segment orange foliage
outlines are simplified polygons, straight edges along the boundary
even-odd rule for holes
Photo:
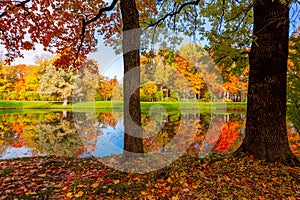
[[[18,140],[14,142],[13,142],[12,146],[15,148],[22,148],[24,146],[24,142],[23,139],[20,139]]]
[[[240,133],[241,131],[239,127],[239,123],[236,121],[232,121],[227,123],[226,123],[223,125],[221,134],[216,144],[215,149],[221,152],[225,152],[231,149],[231,145],[232,147],[237,137]]]
[[[291,128],[288,128],[288,138],[290,145],[290,147],[293,153],[294,154],[299,157],[300,155],[300,134],[295,130]]]
[[[13,123],[12,125],[12,129],[16,132],[21,135],[23,131],[24,125],[25,127],[24,123]]]

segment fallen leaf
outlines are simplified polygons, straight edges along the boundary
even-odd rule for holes
[[[77,198],[82,196],[84,193],[83,191],[79,191],[75,196],[76,198],[77,196]]]
[[[71,192],[67,193],[66,197],[67,196],[68,197],[72,197],[73,194]]]
[[[109,188],[107,192],[109,194],[113,193],[113,190]]]
[[[98,187],[99,184],[97,183],[93,183],[91,186],[94,188]]]

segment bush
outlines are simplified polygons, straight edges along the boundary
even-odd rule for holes
[[[163,97],[163,92],[161,91],[159,91],[155,93],[155,97],[156,101],[162,101]]]
[[[147,102],[152,101],[152,97],[148,95],[142,95],[144,96],[140,96],[140,101],[146,101]]]

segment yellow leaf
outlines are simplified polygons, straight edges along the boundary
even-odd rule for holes
[[[50,182],[50,186],[54,186],[56,183],[54,182]]]
[[[171,178],[168,178],[167,181],[168,183],[172,183],[173,182]]]
[[[40,174],[37,176],[42,177],[46,177],[46,174]]]
[[[97,183],[93,183],[95,184],[92,184],[93,189],[94,188],[98,187],[99,184]]]
[[[76,197],[80,197],[85,193],[83,191],[79,191],[75,196]]]
[[[176,196],[174,196],[173,195],[172,200],[179,200],[179,198],[176,194]]]
[[[117,184],[121,181],[119,180],[114,180],[113,183],[115,184]]]
[[[66,197],[67,196],[68,197],[72,197],[72,193],[71,192],[67,193]]]
[[[25,193],[26,196],[38,194],[36,192],[32,192],[30,191]]]
[[[107,192],[108,194],[113,193],[113,190],[109,188]]]

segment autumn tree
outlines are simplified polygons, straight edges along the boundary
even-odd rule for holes
[[[12,86],[10,82],[7,77],[8,72],[7,71],[7,66],[3,63],[1,63],[0,66],[0,85],[1,99],[4,99],[5,97],[5,93],[6,95],[8,91]]]
[[[109,79],[108,81],[108,77],[105,77],[101,75],[100,76],[96,89],[96,91],[101,98],[101,100],[110,100],[112,98],[114,89],[118,86],[118,80],[115,78]],[[114,98],[115,100],[115,97]]]
[[[290,149],[287,136],[286,119],[286,101],[287,69],[289,30],[289,3],[277,1],[266,0],[255,2],[253,7],[254,17],[253,35],[257,38],[252,42],[251,50],[249,56],[250,67],[247,110],[246,129],[246,133],[245,138],[239,150],[249,155],[253,155],[259,159],[265,159],[272,162],[278,161],[288,164],[294,164],[299,162],[292,153]]]

